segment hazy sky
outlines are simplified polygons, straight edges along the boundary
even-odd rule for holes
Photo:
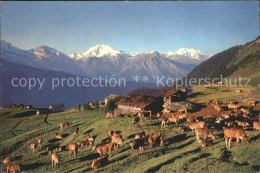
[[[190,2],[172,1],[162,2],[158,1],[156,2],[2,2],[2,11],[1,32],[2,39],[10,42],[15,46],[25,49],[30,49],[42,45],[47,45],[65,53],[82,52],[97,44],[107,44],[114,48],[128,52],[146,52],[154,50],[163,52],[174,51],[182,47],[199,49],[207,53],[216,53],[233,46],[254,40],[259,34],[259,24],[258,1],[244,2]]]

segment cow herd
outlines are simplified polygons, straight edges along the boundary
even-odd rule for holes
[[[211,131],[216,127],[221,127],[224,131],[224,140],[227,149],[230,149],[232,139],[236,139],[237,144],[239,143],[240,139],[249,144],[249,138],[244,131],[251,127],[254,130],[260,130],[259,119],[259,112],[253,111],[253,107],[256,105],[256,101],[252,100],[248,100],[248,106],[241,106],[233,101],[225,101],[226,105],[219,105],[217,100],[212,100],[207,103],[208,106],[212,106],[221,116],[217,116],[213,117],[208,115],[200,115],[203,117],[187,117],[188,112],[186,108],[182,108],[175,113],[168,111],[167,114],[172,116],[166,118],[162,116],[167,112],[165,111],[157,114],[157,119],[161,121],[161,128],[172,123],[176,123],[179,127],[178,129],[180,133],[187,131],[187,128],[191,129],[196,135],[197,142],[201,148],[209,147],[214,145],[212,140],[216,140],[218,137]],[[92,151],[93,151],[99,154],[98,158],[92,161],[91,167],[95,170],[108,164],[113,152],[117,150],[119,146],[124,144],[124,139],[120,132],[112,130],[108,131],[109,139],[105,141],[105,143],[94,146],[94,138],[89,134],[81,141],[80,141],[62,146],[58,144],[54,144],[46,148],[46,150],[51,152],[51,163],[52,167],[59,166],[61,158],[59,154],[55,151],[63,152],[61,151],[70,151],[70,155],[77,157],[77,154],[80,148],[85,147],[85,148],[92,147]],[[159,132],[146,135],[144,131],[135,134],[135,138],[129,143],[134,155],[138,155],[143,152],[146,144],[148,143],[151,148],[156,145],[162,147],[163,147],[167,136],[163,133]],[[31,139],[35,141],[27,146],[34,153],[37,146],[42,147],[42,140],[40,136]],[[12,164],[7,166],[6,170],[12,172],[21,171],[20,164]],[[70,122],[59,123],[60,130],[70,127],[73,124]],[[139,124],[141,119],[138,115],[132,119],[131,123],[134,125]],[[73,133],[76,139],[79,134],[79,127],[75,127]],[[64,139],[63,135],[57,132],[54,137],[58,139]],[[12,157],[6,157],[3,163],[8,163],[12,161]]]

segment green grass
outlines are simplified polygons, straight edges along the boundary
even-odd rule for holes
[[[98,171],[113,172],[170,172],[174,171],[181,172],[256,172],[260,170],[259,166],[260,160],[260,132],[246,131],[246,133],[251,139],[249,146],[242,141],[239,146],[233,146],[230,150],[226,150],[223,137],[223,131],[219,130],[213,129],[213,133],[218,136],[212,147],[203,149],[199,148],[195,135],[190,131],[181,134],[177,130],[177,125],[171,125],[170,128],[160,128],[160,122],[156,119],[141,119],[140,127],[134,127],[131,123],[132,118],[115,118],[105,119],[105,111],[99,110],[80,112],[74,108],[65,112],[36,116],[25,110],[3,110],[2,114],[1,129],[2,127],[1,153],[1,157],[22,155],[22,157],[13,162],[22,164],[24,172],[86,172],[93,171],[91,168],[91,162],[99,155],[89,149],[80,149],[76,158],[70,157],[68,151],[57,152],[61,157],[61,164],[59,168],[51,168],[51,154],[46,152],[45,148],[52,143],[58,143],[62,145],[82,140],[88,132],[95,137],[94,145],[102,143],[108,137],[108,130],[114,130],[121,131],[125,142],[113,154],[109,161],[108,165]],[[144,131],[148,134],[155,132],[162,132],[166,134],[166,141],[164,147],[155,146],[150,149],[147,144],[143,153],[138,156],[134,156],[129,144],[134,139],[134,133]],[[214,91],[209,90],[205,87],[196,87],[193,92],[205,92],[205,95],[198,95],[193,99],[202,102],[210,98],[224,99],[228,97],[235,96],[234,88],[228,88],[229,92]],[[42,148],[37,148],[36,154],[26,147],[33,141],[29,140],[39,135],[42,135],[43,144]],[[72,126],[61,131],[59,129],[59,122],[72,121]],[[54,138],[56,132],[65,135],[65,139],[57,140]],[[73,131],[76,126],[80,129],[79,137],[74,138]],[[1,163],[1,171],[5,171],[6,164]],[[40,152],[42,157],[37,157]]]

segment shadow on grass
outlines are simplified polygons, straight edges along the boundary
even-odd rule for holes
[[[49,140],[48,139],[48,143],[55,143],[61,140],[61,139],[54,138]]]
[[[111,163],[118,162],[116,161],[122,160],[130,156],[130,154],[129,154],[122,156],[115,159],[109,162]]]
[[[209,157],[211,154],[209,153],[205,153],[203,154],[202,154],[197,157],[191,159],[189,163],[192,163],[197,161],[197,160]]]
[[[95,129],[93,128],[92,128],[88,130],[83,134],[87,134],[90,133]]]
[[[28,117],[31,116],[36,115],[36,111],[35,110],[33,111],[29,111],[18,113],[12,116],[14,118]]]
[[[260,138],[260,134],[258,135],[251,138],[250,139],[249,143],[250,142],[255,141],[259,139]]]
[[[172,144],[173,143],[177,143],[185,140],[191,137],[192,136],[187,136],[187,134],[178,134],[180,135],[173,136],[173,137],[166,140],[166,145]]]
[[[99,157],[100,155],[97,153],[93,153],[91,154],[90,154],[86,156],[80,157],[79,160],[81,162],[88,160],[93,160]]]
[[[173,149],[181,149],[193,143],[195,140],[192,140],[188,142],[179,146]]]
[[[124,148],[124,149],[119,152],[122,153],[132,148],[130,147],[126,147],[128,148]]]
[[[225,149],[221,157],[221,160],[226,162],[230,162],[229,159],[232,155],[232,152],[227,150],[228,149]]]
[[[46,165],[46,163],[32,163],[30,164],[22,164],[22,166],[21,166],[23,171],[28,171],[29,170],[38,168],[42,166]]]
[[[127,135],[126,139],[130,139],[135,137],[135,134],[132,134],[128,136]]]

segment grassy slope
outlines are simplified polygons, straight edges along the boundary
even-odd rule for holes
[[[160,129],[160,121],[151,119],[142,119],[139,127],[134,128],[131,123],[132,118],[118,118],[106,119],[102,110],[98,111],[79,112],[75,109],[60,113],[50,114],[45,122],[44,121],[47,115],[21,117],[16,115],[24,115],[21,110],[4,110],[1,123],[2,130],[1,151],[1,157],[7,153],[11,156],[15,156],[21,154],[23,157],[16,161],[22,164],[25,171],[30,172],[44,172],[48,171],[67,172],[77,172],[92,171],[91,166],[91,161],[98,156],[95,152],[92,152],[90,148],[80,150],[77,158],[69,157],[69,151],[58,152],[61,157],[61,166],[58,168],[51,168],[51,155],[44,150],[47,146],[54,142],[64,145],[70,142],[75,142],[83,139],[89,131],[95,138],[94,144],[100,144],[104,139],[108,138],[108,130],[120,130],[125,140],[124,145],[120,146],[110,159],[110,164],[99,170],[104,171],[140,172],[152,172],[156,171],[163,172],[169,172],[174,170],[180,172],[192,171],[199,172],[203,171],[218,172],[236,172],[240,171],[245,172],[255,172],[260,170],[259,166],[260,158],[260,132],[246,131],[247,135],[251,138],[249,146],[242,142],[239,147],[234,146],[231,150],[226,150],[223,138],[223,131],[219,130],[213,129],[213,133],[219,136],[212,147],[204,149],[200,149],[196,141],[196,137],[190,131],[181,134],[177,132],[175,124],[168,128]],[[155,147],[151,149],[146,145],[144,153],[138,156],[134,156],[130,148],[129,143],[134,139],[134,134],[143,130],[148,134],[161,131],[166,133],[166,140],[165,147]],[[195,87],[193,92],[197,93],[196,97],[191,99],[199,102],[203,102],[209,99],[217,98],[221,100],[232,97],[239,97],[233,90],[236,88],[221,88],[226,92],[216,92],[216,90],[211,90],[205,87]],[[33,154],[26,146],[32,142],[28,140],[40,134],[45,134],[42,136],[43,142],[43,147]],[[66,136],[63,140],[58,140],[54,139],[55,132],[59,132],[58,123],[64,121],[73,121],[73,126],[61,132]],[[75,139],[72,133],[75,126],[80,127],[80,135]],[[1,163],[1,171],[5,170],[6,165]],[[18,136],[10,135],[5,135],[12,131]],[[42,153],[42,157],[37,157],[38,153]],[[200,92],[208,93],[202,96]]]

